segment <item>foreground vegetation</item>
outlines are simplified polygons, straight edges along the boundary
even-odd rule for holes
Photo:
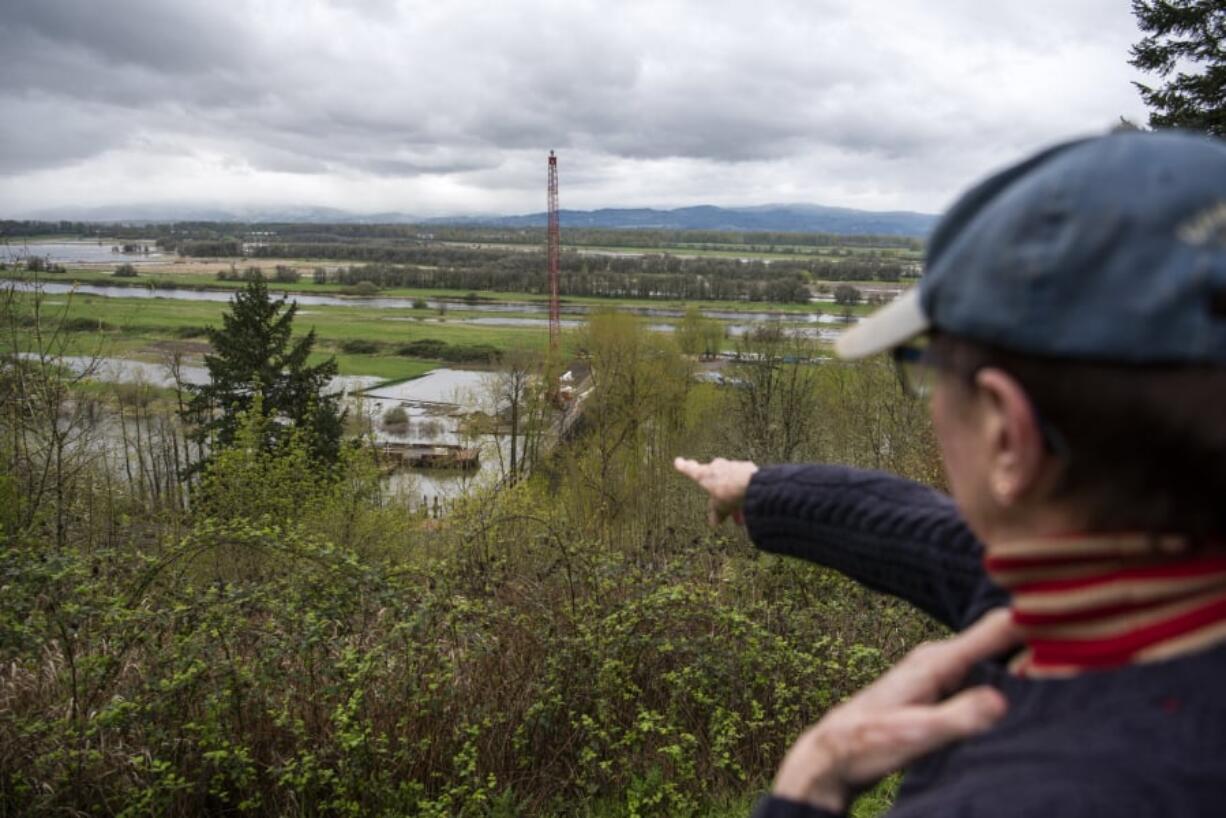
[[[0,316],[5,346],[0,362],[0,523],[6,545],[0,557],[0,814],[195,815],[741,815],[797,732],[931,630],[910,608],[863,591],[827,571],[759,554],[736,532],[705,529],[701,497],[670,470],[674,454],[751,456],[761,461],[818,458],[894,469],[926,481],[938,479],[923,406],[901,400],[888,367],[797,364],[812,357],[801,341],[765,331],[743,341],[755,362],[735,368],[736,389],[699,385],[673,341],[617,314],[598,315],[569,342],[593,367],[594,389],[577,436],[553,451],[533,448],[531,471],[499,491],[475,492],[441,520],[423,520],[383,492],[373,451],[354,443],[323,468],[301,434],[266,452],[258,407],[242,418],[234,445],[217,453],[198,478],[187,479],[186,443],[171,406],[128,389],[99,390],[66,373],[57,360],[74,336],[59,331],[72,314],[47,304],[31,325],[29,305],[10,291]],[[537,418],[552,411],[539,393],[528,399]],[[124,445],[112,446],[115,424],[125,429]]]

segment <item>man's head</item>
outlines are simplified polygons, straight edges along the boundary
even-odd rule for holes
[[[837,350],[850,359],[900,347],[899,358],[917,337],[930,341],[918,360],[941,371],[933,401],[934,420],[956,499],[983,538],[1049,526],[1226,534],[1226,395],[1226,143],[1178,133],[1128,133],[1060,145],[990,178],[966,194],[941,221],[928,245],[926,275],[918,287],[840,338]]]

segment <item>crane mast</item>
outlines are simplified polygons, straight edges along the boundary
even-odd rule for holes
[[[560,224],[558,202],[557,158],[551,149],[548,159],[548,173],[547,196],[548,201],[547,230],[547,260],[550,295],[549,302],[549,340],[551,353],[557,353],[560,334],[559,272],[560,268]]]

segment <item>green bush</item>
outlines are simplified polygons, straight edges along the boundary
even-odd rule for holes
[[[61,326],[64,331],[73,332],[96,332],[114,330],[115,326],[101,320],[83,316],[79,316],[64,320]]]
[[[130,278],[138,276],[138,272],[135,266],[130,263],[123,263],[116,267],[112,274],[115,277]]]
[[[355,339],[351,339],[341,342],[340,347],[344,353],[355,354],[374,354],[378,352],[379,346],[377,342]]]
[[[452,344],[436,339],[427,338],[417,340],[398,348],[396,353],[402,356],[439,360],[455,363],[488,363],[497,362],[501,357],[501,351],[492,345],[484,344],[462,345]]]
[[[418,570],[391,569],[335,545],[289,519],[327,497],[291,492],[284,497],[285,521],[203,518],[182,540],[164,549],[74,552],[42,557],[32,550],[4,554],[5,575],[22,590],[5,600],[9,614],[0,625],[10,706],[0,737],[10,750],[0,777],[0,795],[17,814],[47,813],[110,803],[141,813],[282,815],[310,804],[309,815],[484,815],[497,802],[514,814],[582,814],[581,803],[620,804],[617,813],[644,816],[698,815],[711,794],[758,787],[799,730],[839,696],[869,678],[883,662],[812,628],[812,620],[747,592],[762,578],[756,569],[724,588],[702,581],[679,560],[645,571],[616,558],[594,560],[569,592],[563,572],[544,584],[507,565],[482,579],[461,561],[435,562]],[[260,470],[240,482],[248,489],[277,482],[283,475]]]
[[[342,291],[345,294],[366,297],[377,295],[380,291],[379,286],[373,282],[364,280],[352,286],[345,287]]]

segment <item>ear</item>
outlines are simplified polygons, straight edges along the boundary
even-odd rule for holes
[[[1036,487],[1043,471],[1046,456],[1039,422],[1030,399],[1015,378],[1001,369],[987,367],[976,373],[975,380],[981,403],[981,442],[986,448],[988,488],[995,500],[1003,507],[1015,506]]]

